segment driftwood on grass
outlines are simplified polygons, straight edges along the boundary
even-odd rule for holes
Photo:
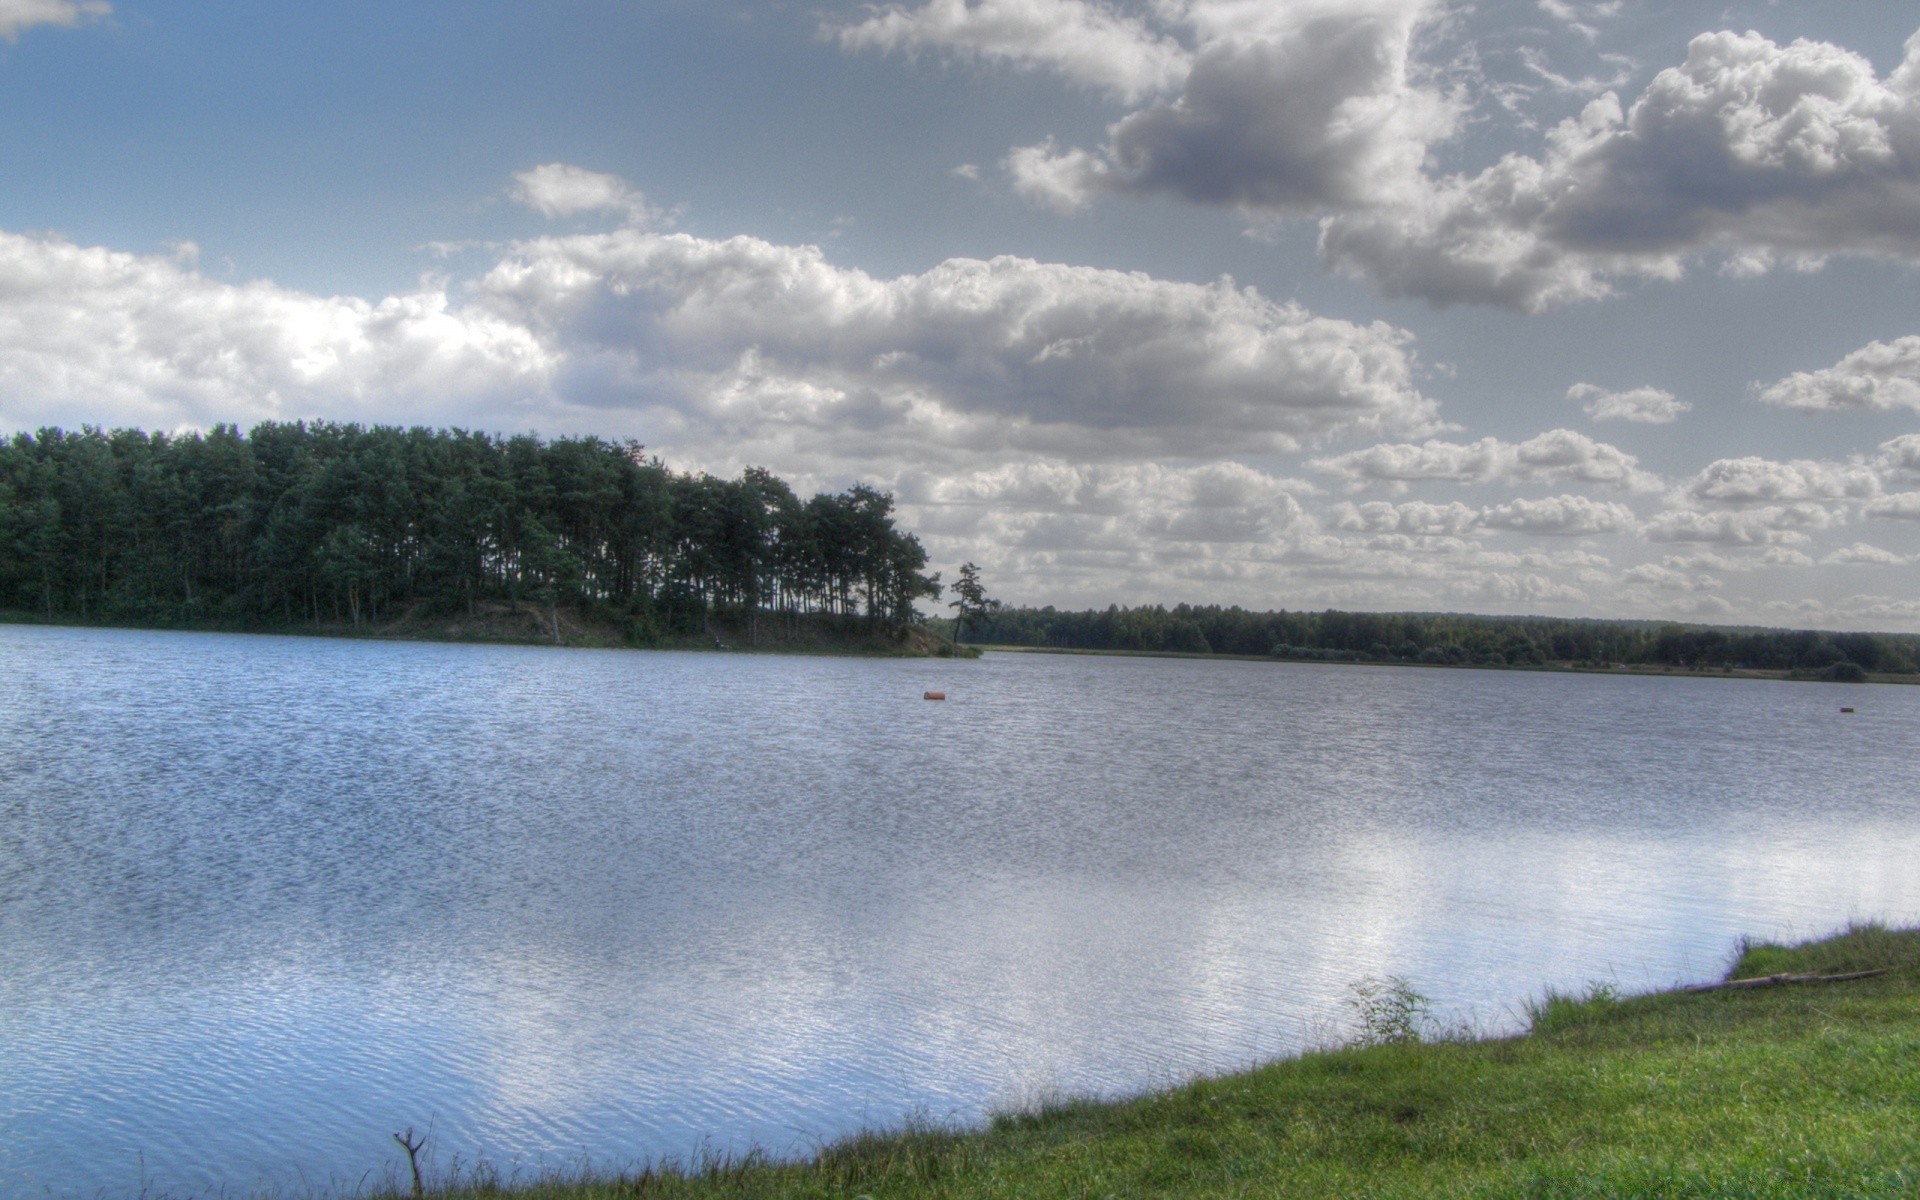
[[[1689,992],[1704,992],[1728,989],[1746,989],[1791,984],[1830,983],[1849,981],[1877,976],[1887,973],[1887,968],[1827,975],[1807,973],[1799,974],[1787,973],[1720,982],[1688,985],[1682,990]]]

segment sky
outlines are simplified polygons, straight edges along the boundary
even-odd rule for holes
[[[1920,631],[1920,16],[1909,4],[1604,0],[914,0],[884,4],[726,0],[273,4],[120,0],[0,0],[0,430],[188,428],[312,419],[638,439],[675,469],[726,474],[764,465],[809,493],[865,481],[886,489],[947,580],[968,560],[1002,601],[1075,607],[1149,603],[1540,614]]]

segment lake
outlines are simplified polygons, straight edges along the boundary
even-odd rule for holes
[[[1361,976],[1406,975],[1452,1021],[1515,1029],[1526,996],[1603,981],[1634,990],[1719,975],[1739,934],[1813,936],[1852,918],[1920,919],[1920,688],[1002,653],[971,662],[594,651],[0,626],[0,1194],[119,1195],[360,1186],[404,1167],[392,1132],[432,1129],[432,1161],[527,1171],[749,1149],[797,1155],[848,1131],[916,1119],[963,1122],[1060,1094],[1118,1094],[1246,1065],[1346,1036],[1344,999]]]

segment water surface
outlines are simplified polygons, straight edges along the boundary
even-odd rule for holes
[[[1028,655],[960,662],[612,652],[0,627],[0,1194],[80,1195],[354,1186],[398,1166],[393,1130],[432,1127],[434,1159],[534,1169],[760,1147],[795,1154],[852,1129],[917,1117],[964,1121],[1052,1094],[1126,1092],[1257,1061],[1342,1035],[1342,997],[1359,976],[1404,973],[1455,1018],[1507,1028],[1525,995],[1600,979],[1633,989],[1718,974],[1737,935],[1817,934],[1851,917],[1920,917],[1920,688]]]

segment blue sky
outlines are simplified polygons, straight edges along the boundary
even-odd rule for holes
[[[1027,603],[1179,602],[1555,613],[1920,630],[1920,18],[1895,3],[1654,4],[1636,0],[962,0],[292,6],[0,0],[0,425],[183,428],[305,417],[640,438],[678,467],[730,473],[758,463],[814,488],[865,479],[891,489],[943,570],[978,560],[997,595]]]

